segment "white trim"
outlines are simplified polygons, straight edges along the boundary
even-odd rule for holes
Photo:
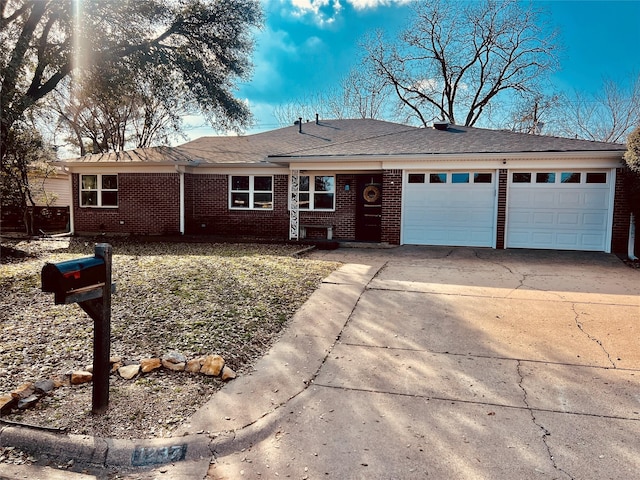
[[[315,172],[304,171],[306,172],[298,172],[298,210],[301,212],[336,212],[337,194],[337,173],[330,174],[326,172],[317,171]],[[333,177],[333,190],[324,192],[322,191],[315,192],[315,177],[319,176],[324,177]],[[315,208],[315,201],[314,194],[326,194],[333,193],[333,205],[331,209],[323,208]],[[308,193],[310,206],[313,202],[313,208],[299,208],[299,197],[300,193]],[[300,191],[299,187],[300,177],[304,176],[309,177],[309,191]],[[289,190],[291,193],[292,185],[292,177],[289,175]],[[291,202],[289,202],[288,209],[292,208]]]
[[[179,230],[181,235],[185,235],[185,173],[183,168],[175,167],[179,174]]]
[[[70,217],[69,218],[69,231],[71,235],[75,235],[75,228],[74,209],[75,211],[73,195],[72,193],[73,191],[73,175],[68,173],[69,188],[71,195],[71,202],[69,208]],[[78,183],[80,189],[80,176],[78,176]]]
[[[616,191],[617,171],[614,167],[610,171],[609,179],[610,184],[609,201],[609,209],[608,216],[607,229],[605,241],[605,252],[610,254],[612,250],[611,248],[613,237],[613,220],[615,209],[615,195]]]
[[[275,180],[273,175],[267,174],[258,175],[242,173],[234,175],[230,174],[228,176],[228,206],[229,210],[238,211],[274,211],[275,201]],[[232,201],[233,193],[245,193],[248,195],[249,203],[249,207],[234,207]],[[255,194],[259,194],[262,193],[271,193],[271,207],[255,207]],[[249,181],[249,190],[233,190],[233,176],[240,177],[248,177]],[[255,177],[269,177],[271,180],[271,190],[255,190]]]

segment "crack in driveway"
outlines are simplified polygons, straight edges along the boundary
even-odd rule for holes
[[[617,367],[610,354],[603,345],[602,341],[590,334],[585,330],[583,325],[580,321],[580,313],[577,311],[575,302],[572,305],[572,310],[574,313],[574,320],[577,327],[584,335],[592,341],[599,345],[599,346],[604,353],[614,369],[618,368]]]
[[[523,401],[531,417],[533,424],[541,430],[542,434],[541,439],[546,450],[551,464],[555,470],[563,474],[572,480],[575,478],[560,467],[558,465],[551,450],[551,447],[547,440],[551,433],[548,429],[538,422],[533,409],[529,404],[528,399],[528,393],[523,384],[524,380],[524,376],[521,369],[522,363],[519,359],[517,362],[516,368],[519,379],[518,384],[523,393]]]

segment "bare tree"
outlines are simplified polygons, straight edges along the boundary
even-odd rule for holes
[[[477,2],[452,2],[445,0],[428,0],[415,3],[412,25],[393,43],[389,43],[381,32],[365,41],[366,58],[377,74],[393,88],[406,113],[407,122],[416,121],[425,126],[436,119],[473,126],[491,104],[513,92],[534,93],[541,91],[541,82],[556,66],[556,33],[546,31],[542,12],[531,3],[525,7],[516,0],[484,0]]]
[[[571,137],[580,138],[596,141],[611,142],[618,143],[623,142],[633,129],[640,124],[640,75],[636,75],[627,85],[618,83],[610,79],[605,79],[601,90],[596,95],[577,91],[570,95],[563,96],[561,100],[561,116],[559,124],[560,134]]]

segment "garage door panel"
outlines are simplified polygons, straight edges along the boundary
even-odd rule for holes
[[[601,251],[606,250],[607,232],[609,219],[610,187],[610,178],[607,174],[608,183],[593,184],[581,183],[568,184],[556,183],[552,184],[540,183],[510,183],[507,202],[507,219],[506,246],[516,248],[531,248],[589,250]],[[586,178],[583,171],[581,178]],[[556,178],[560,178],[556,171]]]
[[[485,184],[454,184],[450,183],[432,184],[426,182],[417,184],[405,184],[403,203],[403,243],[408,244],[461,246],[493,246],[495,225],[495,183]],[[449,173],[447,181],[452,177]]]

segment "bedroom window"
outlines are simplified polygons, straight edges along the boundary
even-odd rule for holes
[[[248,209],[273,210],[273,176],[246,175],[236,176],[230,176],[230,209]]]
[[[299,209],[303,210],[334,210],[335,206],[335,177],[332,175],[300,175],[299,180],[299,196],[298,194]]]
[[[80,175],[80,207],[118,207],[118,174],[95,174],[93,175]]]

